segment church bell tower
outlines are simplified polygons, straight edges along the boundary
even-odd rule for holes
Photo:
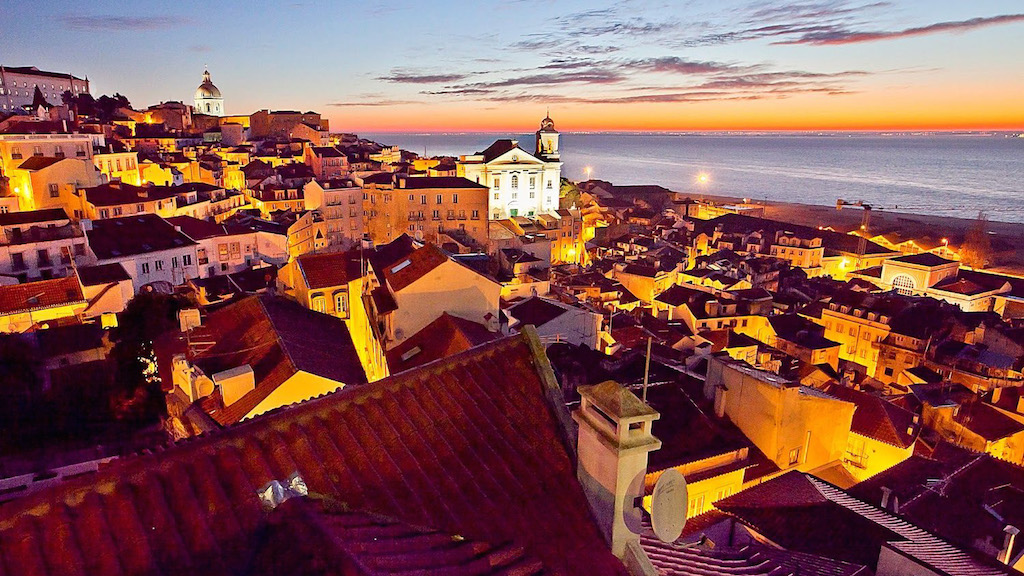
[[[540,128],[536,133],[536,154],[539,158],[550,161],[559,161],[559,134],[555,128],[553,122],[549,114],[541,121]]]

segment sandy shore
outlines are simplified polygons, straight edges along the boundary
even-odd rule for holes
[[[875,234],[898,230],[908,238],[922,237],[947,238],[951,246],[959,246],[968,230],[976,224],[973,217],[960,218],[911,214],[878,210],[872,210],[870,231]],[[837,211],[835,207],[757,200],[756,204],[765,206],[765,218],[809,226],[830,226],[835,230],[845,232],[857,229],[861,225],[862,211],[858,208],[852,207]],[[985,225],[991,236],[995,263],[986,269],[1016,275],[1024,275],[1024,224],[993,221],[988,221]],[[740,198],[705,195],[706,199],[731,203],[743,202]]]

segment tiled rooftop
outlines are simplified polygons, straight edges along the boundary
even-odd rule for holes
[[[599,576],[625,573],[621,563],[613,557],[595,525],[565,444],[556,411],[565,409],[547,401],[552,385],[542,375],[543,358],[531,352],[538,344],[521,335],[488,344],[433,365],[360,387],[353,387],[157,453],[122,459],[96,473],[17,500],[0,508],[0,564],[21,574],[219,574],[243,572],[263,542],[270,521],[255,493],[270,481],[299,472],[310,490],[356,511],[385,516],[401,524],[425,527],[496,546],[510,541],[554,574]],[[441,573],[435,550],[420,555],[422,573]],[[401,528],[391,533],[396,550],[402,550]],[[310,553],[327,552],[315,546]]]

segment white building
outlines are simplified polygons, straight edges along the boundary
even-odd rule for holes
[[[209,71],[205,70],[203,76],[203,82],[197,89],[194,96],[194,109],[196,113],[214,116],[224,116],[224,100],[220,90],[212,83]]]
[[[458,175],[480,184],[490,187],[489,212],[491,219],[502,219],[517,216],[537,216],[541,214],[554,213],[559,207],[559,196],[561,165],[559,158],[559,136],[550,117],[545,117],[536,135],[536,148],[532,154],[520,147],[518,141],[509,139],[498,140],[485,150],[474,155],[462,156],[458,165]]]
[[[10,67],[0,66],[0,113],[8,113],[33,103],[35,89],[38,88],[45,99],[52,105],[62,105],[62,95],[66,90],[77,96],[89,92],[89,80],[78,78],[70,74],[42,71],[35,67]]]
[[[92,264],[95,259],[88,247],[86,238],[80,226],[71,220],[61,208],[35,211],[23,211],[0,214],[0,275],[15,277],[21,282],[67,276],[72,266],[72,259],[77,266]]]
[[[197,243],[185,235],[166,220],[154,214],[141,214],[132,216],[91,221],[84,226],[89,244],[97,258],[99,264],[121,263],[131,279],[137,293],[149,285],[159,291],[169,292],[174,286],[182,285],[189,279],[198,277],[197,254]]]

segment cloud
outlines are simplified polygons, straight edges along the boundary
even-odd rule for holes
[[[328,103],[327,106],[334,107],[383,107],[416,104],[422,104],[425,102],[413,100],[392,100],[381,99],[377,100],[353,101],[341,101]]]
[[[141,17],[106,15],[87,16],[81,15],[62,16],[61,20],[68,29],[82,31],[106,31],[110,32],[117,31],[135,31],[169,29],[186,25],[190,23],[189,19],[176,16],[145,16]]]
[[[376,79],[394,83],[413,84],[437,84],[455,82],[463,80],[469,77],[469,74],[452,73],[440,74],[419,74],[410,72],[398,71],[393,71],[389,74]]]
[[[1024,14],[1008,14],[991,17],[981,17],[958,21],[941,22],[925,26],[909,28],[895,31],[859,31],[839,28],[835,29],[809,32],[796,39],[776,41],[776,44],[840,45],[887,40],[950,32],[963,32],[996,25],[1020,22],[1024,22]]]

